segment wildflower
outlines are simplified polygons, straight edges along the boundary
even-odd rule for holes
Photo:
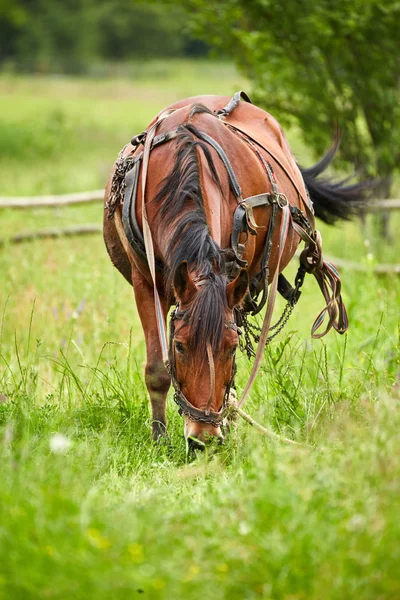
[[[49,442],[50,446],[50,450],[55,454],[65,454],[69,450],[72,445],[72,441],[66,436],[63,434],[57,433],[52,435]]]

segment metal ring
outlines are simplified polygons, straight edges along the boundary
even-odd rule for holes
[[[288,200],[284,193],[279,193],[277,199],[277,203],[280,208],[284,208],[283,207],[288,205]]]

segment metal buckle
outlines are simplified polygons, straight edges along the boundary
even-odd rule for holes
[[[284,208],[283,207],[288,205],[288,200],[284,193],[279,193],[277,199],[277,203],[280,208]]]
[[[153,141],[153,145],[157,145],[165,141],[167,137],[167,133],[169,132],[164,132],[154,137]]]
[[[144,142],[147,134],[147,131],[145,131],[141,133],[136,135],[131,139],[131,143],[133,146],[137,146]]]

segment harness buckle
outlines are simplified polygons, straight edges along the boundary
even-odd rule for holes
[[[277,203],[280,208],[282,208],[288,205],[288,200],[284,193],[279,193],[277,199]]]
[[[277,191],[271,194],[271,204],[275,204],[280,208],[282,208],[288,205],[288,200],[285,194],[284,194]]]
[[[253,207],[244,200],[244,201],[240,202],[240,206],[241,206],[245,209],[246,219],[247,225],[249,230],[252,235],[257,235],[257,229],[265,229],[265,226],[259,226],[255,221],[253,210]]]
[[[145,131],[141,133],[136,135],[131,139],[131,143],[133,146],[137,146],[143,143],[144,143],[145,139],[146,139],[147,131]]]

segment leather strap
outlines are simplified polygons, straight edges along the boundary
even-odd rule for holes
[[[282,218],[280,234],[279,254],[276,268],[270,288],[266,312],[264,319],[259,341],[251,373],[241,398],[237,405],[237,409],[241,407],[245,401],[253,385],[261,364],[265,347],[267,340],[276,299],[280,264],[291,220],[288,205],[282,207]]]
[[[143,236],[137,223],[136,216],[136,207],[137,187],[141,161],[140,156],[134,163],[132,168],[125,174],[125,186],[124,199],[122,207],[122,221],[126,237],[134,251],[140,258],[147,262],[146,253],[145,253]]]
[[[316,230],[310,236],[298,223],[292,222],[294,228],[306,245],[300,256],[300,263],[303,271],[314,275],[322,292],[326,302],[326,306],[318,315],[312,327],[312,337],[317,339],[325,336],[332,327],[339,333],[342,334],[346,332],[348,328],[348,318],[346,309],[341,296],[341,283],[340,276],[336,268],[332,263],[323,260],[322,251],[322,240],[320,232]],[[321,333],[317,333],[324,321],[327,314],[328,316],[328,322],[325,330]]]
[[[210,344],[208,341],[207,346],[207,355],[209,364],[210,376],[210,395],[206,406],[205,413],[206,416],[209,416],[210,412],[210,407],[213,399],[215,388],[215,367],[212,349]]]
[[[204,132],[201,132],[193,128],[189,125],[186,125],[187,129],[193,134],[200,139],[206,142],[213,147],[222,161],[227,171],[229,177],[230,185],[231,189],[238,201],[242,201],[242,192],[231,164],[225,152],[218,142],[213,138]]]
[[[151,232],[147,217],[145,197],[147,177],[149,158],[153,140],[158,126],[163,120],[173,112],[172,109],[161,114],[158,119],[148,130],[144,144],[142,172],[142,210],[143,230],[144,244],[149,268],[153,283],[155,309],[159,338],[164,365],[168,368],[168,341],[166,328],[163,311],[157,287],[156,278],[156,272],[154,246]]]
[[[310,221],[310,223],[314,223],[314,216],[307,202],[303,197],[298,188],[292,176],[285,167],[280,159],[269,149],[263,146],[255,139],[250,136],[247,132],[236,126],[230,123],[226,122],[226,126],[230,129],[235,132],[243,135],[243,134],[249,138],[271,156],[280,166],[293,185],[299,195],[302,199],[307,217]]]
[[[297,303],[301,295],[301,291],[295,289],[281,272],[278,278],[278,286],[277,288],[280,295],[288,302],[295,304]]]

